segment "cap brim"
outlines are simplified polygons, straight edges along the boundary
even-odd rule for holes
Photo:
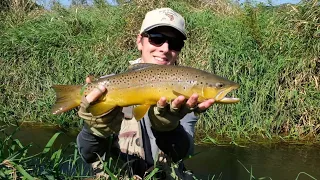
[[[164,23],[159,23],[161,24],[156,24],[151,26],[147,28],[142,32],[141,33],[145,32],[157,27],[164,26],[168,26],[173,28],[179,31],[181,34],[183,38],[183,40],[186,40],[187,38],[185,33],[177,27],[170,24]]]

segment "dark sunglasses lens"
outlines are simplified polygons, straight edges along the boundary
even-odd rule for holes
[[[181,50],[184,46],[184,41],[176,39],[172,39],[168,42],[169,44],[169,49],[176,51],[181,51]]]
[[[168,41],[169,47],[170,50],[179,51],[183,48],[184,44],[184,41],[179,39],[167,37],[167,36],[160,34],[150,34],[148,35],[149,39],[149,42],[154,45],[156,46],[160,46],[164,44],[167,40]]]
[[[162,44],[166,42],[167,38],[163,36],[150,36],[149,39],[150,43],[157,46],[161,46]]]

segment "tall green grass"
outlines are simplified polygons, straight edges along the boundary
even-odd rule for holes
[[[209,122],[203,119],[202,129],[216,129],[217,134],[233,139],[238,139],[244,137],[249,138],[254,135],[271,139],[275,135],[290,139],[292,138],[299,139],[318,137],[320,119],[319,80],[320,75],[319,64],[320,41],[318,36],[319,18],[319,4],[314,4],[314,2],[304,3],[294,6],[290,5],[282,7],[269,7],[259,6],[255,8],[248,4],[244,5],[244,12],[241,17],[224,22],[217,20],[215,21],[223,23],[210,28],[216,36],[211,42],[218,45],[213,47],[211,66],[217,74],[232,77],[242,85],[236,96],[243,98],[239,104],[232,106],[217,106],[215,110],[210,113]],[[305,22],[304,26],[297,24],[297,22]]]
[[[201,117],[197,127],[199,134],[203,141],[226,138],[232,141],[243,139],[268,138],[280,137],[285,140],[303,140],[307,138],[319,140],[320,114],[319,72],[320,66],[319,16],[319,5],[316,0],[303,2],[296,5],[284,5],[280,7],[244,4],[242,6],[224,1],[219,4],[209,4],[202,1],[178,1],[163,0],[159,1],[133,1],[116,6],[100,3],[93,6],[76,6],[66,9],[56,4],[51,11],[45,10],[35,13],[27,13],[18,21],[10,20],[8,13],[2,16],[3,23],[0,29],[0,61],[1,65],[0,80],[0,117],[3,122],[10,123],[17,121],[34,121],[58,124],[65,127],[77,127],[81,124],[75,110],[56,116],[49,114],[55,98],[51,86],[55,84],[83,84],[86,76],[90,74],[97,76],[125,71],[129,61],[139,57],[135,42],[144,14],[152,8],[168,6],[173,8],[184,16],[187,22],[188,41],[180,57],[180,64],[186,65],[207,70],[240,83],[242,87],[232,94],[241,98],[241,102],[234,105],[216,105]]]

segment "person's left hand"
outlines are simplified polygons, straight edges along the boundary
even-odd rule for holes
[[[187,114],[193,111],[197,113],[199,113],[203,112],[213,105],[214,101],[214,99],[209,99],[205,101],[198,104],[198,97],[200,97],[196,94],[193,94],[188,100],[187,98],[183,96],[179,96],[173,100],[169,105],[165,97],[160,98],[160,100],[158,101],[156,106],[151,107],[150,111],[149,112],[149,117],[153,128],[159,131],[169,131],[174,129],[179,125],[179,121]]]

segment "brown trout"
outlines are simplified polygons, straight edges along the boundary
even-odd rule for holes
[[[232,98],[226,97],[226,94],[235,89],[239,88],[239,84],[221,77],[195,68],[180,66],[161,65],[141,63],[132,66],[126,72],[99,79],[89,84],[84,85],[54,85],[53,87],[56,93],[56,102],[52,108],[52,114],[58,114],[70,110],[80,105],[82,96],[86,95],[101,83],[109,91],[87,109],[94,115],[98,115],[107,112],[117,106],[125,107],[127,106],[136,105],[133,114],[137,120],[141,119],[148,110],[151,105],[155,105],[160,98],[164,97],[169,101],[181,95],[185,96],[186,98],[190,97],[193,93],[197,93],[199,96],[199,102],[209,99],[215,99],[215,103],[226,103],[226,104],[239,102],[240,98]]]

